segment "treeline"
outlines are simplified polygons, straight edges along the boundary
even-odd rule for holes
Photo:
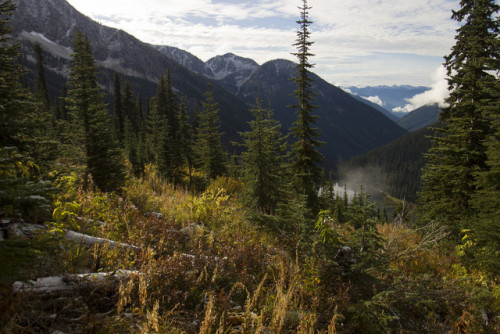
[[[95,186],[103,192],[119,191],[126,181],[126,169],[130,168],[134,176],[141,177],[146,165],[154,165],[163,179],[178,186],[201,192],[210,181],[222,176],[234,176],[242,179],[246,183],[247,204],[264,213],[275,213],[283,203],[291,199],[301,202],[311,219],[320,210],[317,189],[323,175],[321,164],[323,157],[317,152],[320,142],[316,139],[319,135],[314,127],[311,82],[308,58],[310,54],[308,7],[304,5],[301,22],[302,29],[297,36],[297,88],[295,92],[297,120],[290,130],[290,140],[285,140],[280,131],[280,125],[273,117],[272,110],[265,110],[258,98],[253,112],[255,119],[249,123],[250,130],[241,134],[242,141],[238,145],[242,154],[232,156],[222,147],[218,105],[209,84],[203,100],[190,111],[181,93],[174,90],[169,69],[159,80],[156,96],[144,102],[133,90],[130,83],[122,81],[119,75],[115,74],[112,112],[108,112],[97,81],[97,68],[88,38],[80,32],[75,33],[69,77],[60,96],[51,105],[44,66],[43,49],[35,44],[36,64],[33,91],[29,91],[25,71],[16,60],[20,57],[19,45],[12,45],[9,39],[8,16],[14,9],[10,1],[3,1],[5,19],[2,23],[3,58],[2,75],[5,79],[4,99],[6,107],[2,112],[2,153],[11,157],[22,155],[31,165],[41,167],[36,177],[47,179],[49,170],[57,170],[59,174],[75,171],[84,172],[87,186]],[[14,197],[5,195],[5,206]],[[7,173],[16,169],[14,162]],[[11,152],[10,146],[15,147],[15,153]],[[294,142],[290,148],[284,144]]]

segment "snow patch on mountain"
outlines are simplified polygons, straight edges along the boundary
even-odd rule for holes
[[[212,78],[213,77],[213,73],[209,66],[197,57],[190,53],[184,50],[175,47],[169,46],[165,46],[151,45],[156,49],[161,52],[169,58],[186,67],[193,72],[207,77]]]
[[[20,35],[22,38],[32,43],[38,43],[43,50],[47,52],[56,57],[66,59],[70,59],[73,52],[71,48],[63,46],[57,43],[52,41],[40,33],[23,31]]]
[[[154,78],[150,78],[138,72],[126,67],[122,66],[122,61],[123,60],[110,57],[108,57],[108,58],[102,61],[96,61],[98,65],[102,66],[103,67],[126,75],[144,79],[147,79],[152,81],[156,80]]]
[[[275,68],[276,74],[276,76],[285,75],[289,75],[296,65],[292,62],[284,59],[278,59],[271,61]]]
[[[213,79],[217,80],[232,79],[236,87],[239,88],[255,73],[260,66],[252,59],[240,57],[232,53],[228,53],[222,56],[217,56],[207,61],[206,63],[213,73]]]

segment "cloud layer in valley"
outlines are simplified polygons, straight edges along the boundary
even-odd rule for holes
[[[434,83],[431,85],[431,89],[420,94],[418,94],[407,100],[409,103],[402,107],[398,107],[393,109],[394,112],[409,112],[414,110],[423,106],[437,104],[441,107],[446,107],[445,99],[449,97],[448,83],[446,79],[446,70],[442,65],[436,69],[433,78]]]
[[[459,0],[396,0],[390,1],[368,0],[353,1],[331,0],[310,0],[310,18],[314,22],[311,26],[313,45],[312,51],[316,56],[310,59],[316,65],[315,72],[327,80],[338,85],[355,86],[386,84],[430,85],[430,73],[443,61],[442,57],[448,53],[454,42],[456,23],[450,19],[451,10],[459,7]],[[219,54],[230,52],[253,59],[260,63],[277,58],[295,60],[291,54],[296,36],[299,0],[261,0],[249,1],[227,0],[187,0],[183,1],[163,0],[69,0],[78,10],[104,24],[125,30],[143,41],[155,44],[175,46],[188,51],[205,60]]]

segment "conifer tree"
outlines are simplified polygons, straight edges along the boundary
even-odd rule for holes
[[[169,96],[169,88],[167,84],[167,80],[162,76],[158,85],[157,104],[158,113],[161,120],[160,124],[161,128],[158,151],[157,150],[158,158],[157,162],[159,171],[165,178],[171,179],[174,173],[173,160],[173,150],[174,144],[171,140],[171,135],[169,120],[170,115]]]
[[[139,132],[143,130],[145,126],[145,117],[143,109],[142,100],[141,94],[137,94],[135,105],[135,111],[134,113],[136,117],[138,130]]]
[[[34,47],[36,58],[36,62],[37,74],[35,78],[34,91],[33,95],[37,103],[36,111],[31,113],[26,119],[25,126],[29,129],[30,135],[25,140],[31,155],[37,162],[45,167],[49,164],[54,161],[57,155],[58,148],[58,144],[56,140],[57,134],[54,128],[55,123],[56,111],[51,110],[49,95],[45,72],[45,63],[42,49],[37,42]]]
[[[274,213],[280,200],[284,197],[284,192],[282,188],[284,175],[282,170],[284,143],[280,130],[281,126],[279,122],[273,119],[271,110],[267,111],[263,109],[261,99],[256,99],[257,107],[251,110],[254,116],[253,120],[249,122],[250,130],[241,134],[244,140],[242,145],[245,150],[241,155],[242,161],[242,178],[245,184],[248,202],[255,208],[262,213],[270,214]]]
[[[293,179],[293,184],[298,194],[306,196],[307,206],[315,214],[318,210],[318,197],[316,187],[321,180],[322,172],[321,164],[323,159],[322,155],[317,150],[322,143],[316,139],[320,135],[316,129],[311,126],[316,122],[317,117],[312,114],[315,107],[312,103],[313,98],[315,94],[312,90],[312,84],[313,80],[309,71],[314,65],[309,62],[309,57],[314,56],[310,51],[311,46],[309,26],[312,22],[308,19],[309,7],[306,0],[303,0],[300,8],[301,14],[301,18],[297,23],[301,26],[297,32],[296,46],[297,52],[292,54],[298,58],[298,64],[296,67],[296,76],[293,80],[296,82],[297,88],[294,93],[298,103],[290,107],[296,109],[297,119],[290,130],[295,141],[292,146],[291,159],[291,171]]]
[[[134,133],[138,134],[138,115],[135,114],[136,106],[133,97],[133,90],[131,85],[129,81],[125,81],[123,90],[122,99],[122,106],[124,114],[124,119],[128,119],[131,123]]]
[[[477,174],[476,185],[477,190],[472,199],[473,208],[478,212],[478,216],[472,220],[474,226],[470,228],[475,245],[475,251],[473,255],[473,260],[477,266],[487,270],[495,275],[500,275],[500,99],[498,99],[491,105],[496,109],[492,116],[492,125],[495,131],[491,136],[487,138],[487,154],[488,158],[486,162],[488,169]],[[496,83],[496,88],[500,93],[500,83]]]
[[[9,0],[0,0],[0,37],[0,115],[0,147],[9,146],[19,146],[21,143],[23,123],[25,119],[25,109],[22,102],[27,100],[26,92],[22,88],[18,81],[18,79],[22,72],[21,67],[17,61],[19,54],[19,45],[11,42],[10,37],[12,29],[8,24],[9,18],[17,7]]]
[[[193,133],[195,138],[197,137],[198,131],[200,127],[200,123],[201,115],[199,109],[198,104],[195,104],[193,114],[193,121],[192,125]]]
[[[226,173],[226,155],[222,147],[221,140],[222,133],[220,130],[219,118],[218,113],[219,111],[217,103],[213,97],[213,91],[209,83],[207,92],[205,94],[205,99],[202,103],[202,111],[200,117],[200,125],[197,136],[197,144],[198,164],[205,173],[211,178],[215,178]]]
[[[178,173],[178,169],[182,166],[182,158],[181,147],[179,142],[180,138],[179,129],[179,106],[177,102],[177,98],[175,93],[173,89],[170,69],[167,70],[166,91],[167,100],[166,115],[166,121],[168,125],[167,135],[169,148],[168,153],[170,154],[171,170],[171,177]]]
[[[134,175],[139,176],[142,171],[142,167],[140,159],[139,148],[139,144],[138,137],[135,132],[131,121],[126,117],[125,121],[124,144],[125,152],[128,159],[131,165]]]
[[[152,163],[158,165],[160,157],[159,157],[161,146],[161,142],[164,127],[163,122],[164,121],[159,112],[157,102],[157,97],[150,98],[149,107],[149,112],[146,121],[146,136],[147,158],[147,162]]]
[[[499,29],[499,21],[495,16],[498,11],[498,7],[493,0],[461,0],[461,9],[453,13],[452,18],[463,24],[457,31],[456,43],[449,55],[445,57],[449,86],[451,93],[447,101],[449,105],[440,115],[443,126],[433,138],[433,145],[427,157],[428,161],[422,176],[423,185],[420,196],[425,214],[428,218],[437,220],[448,226],[455,237],[468,225],[469,218],[475,213],[470,201],[476,189],[476,174],[487,171],[487,156],[484,141],[491,132],[492,103],[497,103],[499,96],[497,75],[499,70],[500,52],[498,37]]]
[[[41,102],[45,110],[50,110],[50,102],[49,95],[46,78],[44,60],[43,56],[42,49],[38,43],[35,43],[34,49],[36,58],[36,62],[37,74],[34,89],[35,97]]]
[[[91,175],[96,186],[103,191],[109,191],[118,190],[124,181],[124,169],[121,160],[121,155],[113,138],[111,123],[97,85],[97,70],[92,54],[89,39],[79,31],[75,35],[73,46],[74,51],[71,62],[67,103],[75,124],[75,129],[79,135],[85,153],[87,172]]]
[[[114,79],[114,102],[113,119],[113,123],[116,137],[121,144],[123,142],[124,132],[124,125],[125,121],[123,109],[122,104],[122,96],[120,78],[119,74],[115,72]]]
[[[68,112],[66,106],[65,100],[67,96],[67,89],[66,84],[64,84],[61,93],[60,97],[57,98],[55,107],[56,109],[55,115],[57,120],[69,120],[68,116]]]
[[[179,121],[178,119],[179,127],[179,146],[181,154],[182,161],[186,163],[188,168],[189,176],[191,180],[192,169],[194,162],[193,139],[193,135],[191,126],[189,122],[189,118],[187,112],[187,108],[184,96],[181,100],[179,111]]]
[[[20,52],[19,45],[12,42],[11,37],[12,28],[8,26],[9,20],[16,7],[10,0],[0,0],[0,216],[7,217],[24,216],[28,215],[35,220],[38,214],[47,214],[50,207],[50,199],[49,194],[50,182],[44,181],[39,177],[37,163],[30,158],[33,152],[33,144],[38,133],[34,126],[39,125],[34,120],[38,118],[39,104],[35,103],[30,93],[20,83],[18,79],[24,76],[25,71],[19,64],[17,60]],[[43,126],[40,131],[46,130]]]

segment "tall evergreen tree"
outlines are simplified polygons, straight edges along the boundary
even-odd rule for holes
[[[142,167],[140,158],[139,145],[138,137],[135,132],[131,121],[126,117],[125,121],[124,144],[125,152],[130,164],[131,164],[133,175],[139,176],[142,171]]]
[[[171,177],[178,173],[178,170],[182,163],[181,149],[179,141],[180,140],[179,125],[179,121],[178,117],[179,113],[179,106],[177,102],[177,98],[175,93],[173,89],[170,69],[167,70],[166,93],[167,98],[166,117],[166,121],[168,125],[167,135],[168,139],[167,138],[169,147],[168,152],[170,154],[171,170],[172,168]]]
[[[282,186],[284,182],[282,169],[284,145],[284,141],[281,135],[280,127],[280,123],[272,118],[272,110],[263,110],[261,99],[256,99],[257,107],[251,110],[255,119],[249,122],[250,130],[241,134],[244,140],[242,145],[245,151],[242,154],[243,180],[246,186],[246,190],[248,202],[262,213],[270,214],[274,213],[279,202],[284,197]]]
[[[142,100],[141,94],[137,94],[135,105],[135,109],[134,113],[137,119],[137,124],[138,130],[139,132],[144,129],[145,125],[145,117],[143,109]]]
[[[36,59],[37,76],[36,76],[34,89],[35,97],[41,102],[43,106],[46,110],[50,110],[50,102],[45,71],[45,67],[42,49],[38,43],[35,43],[34,48]]]
[[[461,0],[461,10],[453,12],[452,18],[463,24],[457,31],[456,43],[449,55],[445,57],[445,63],[448,73],[448,82],[451,93],[446,102],[450,105],[439,115],[444,126],[439,129],[433,139],[433,145],[427,157],[428,161],[422,176],[423,185],[421,195],[425,214],[428,218],[437,220],[447,225],[456,237],[468,224],[468,219],[475,213],[470,201],[476,189],[476,174],[487,171],[485,139],[491,132],[492,103],[497,103],[499,96],[497,75],[500,68],[500,51],[498,38],[499,22],[495,16],[498,11],[498,7],[493,0]]]
[[[164,76],[162,76],[158,86],[157,101],[156,99],[158,113],[161,120],[160,124],[161,126],[161,133],[159,138],[158,157],[157,163],[159,172],[166,178],[171,179],[174,173],[173,160],[173,155],[172,153],[174,144],[171,140],[171,136],[170,125],[168,121],[170,117],[169,93],[170,89]]]
[[[119,74],[115,72],[114,79],[114,102],[113,119],[113,123],[116,137],[121,144],[123,142],[125,118],[122,103],[122,96],[120,78]]]
[[[478,213],[478,217],[472,220],[474,226],[470,228],[473,234],[474,241],[476,245],[476,249],[473,255],[473,260],[478,266],[488,270],[495,275],[500,275],[500,98],[491,104],[495,111],[492,114],[492,124],[495,131],[491,136],[487,138],[486,144],[488,157],[486,163],[488,169],[477,174],[476,185],[477,190],[472,199],[472,205]],[[495,89],[500,93],[500,82],[497,82]]]
[[[74,121],[78,130],[85,154],[87,170],[91,175],[96,186],[103,191],[109,191],[118,190],[124,181],[124,169],[121,160],[121,154],[113,137],[111,122],[107,114],[107,110],[102,101],[102,97],[99,91],[97,83],[97,70],[92,54],[89,39],[79,31],[75,35],[73,46],[74,51],[71,62],[67,102]]]
[[[33,95],[37,103],[36,112],[32,113],[26,119],[26,124],[30,131],[30,136],[25,139],[31,155],[37,162],[45,167],[49,164],[54,161],[57,155],[58,148],[58,144],[56,140],[57,132],[54,127],[56,123],[56,111],[51,110],[49,95],[45,71],[45,63],[42,49],[37,42],[34,47],[36,58],[36,66],[37,70],[35,79]]]
[[[55,115],[57,120],[69,120],[68,113],[68,109],[67,111],[65,100],[67,96],[67,88],[66,84],[64,84],[61,92],[61,96],[57,98],[55,107],[56,109]]]
[[[158,98],[154,97],[150,99],[149,106],[149,112],[146,121],[146,133],[147,161],[154,164],[158,165],[160,157],[159,156],[161,148],[162,136],[164,127],[163,123],[163,119],[158,109],[157,99]]]
[[[195,104],[193,114],[193,121],[192,126],[194,137],[197,137],[198,131],[200,127],[201,114],[200,113],[198,104]]]
[[[194,164],[193,136],[192,128],[189,122],[189,117],[187,113],[187,108],[185,99],[183,96],[179,109],[179,121],[178,119],[179,127],[179,146],[181,154],[181,158],[183,162],[187,165],[188,169],[189,177],[191,178],[193,164]]]
[[[205,99],[202,103],[202,111],[200,117],[200,125],[197,136],[197,142],[198,164],[205,173],[211,178],[215,178],[226,173],[226,155],[222,147],[221,140],[222,133],[220,130],[219,118],[218,113],[219,111],[217,103],[213,97],[213,91],[209,83],[207,92],[205,94]]]
[[[296,143],[292,144],[291,161],[291,172],[293,176],[293,184],[298,194],[306,196],[307,205],[315,214],[318,210],[318,197],[316,188],[322,177],[322,171],[321,164],[324,157],[318,152],[318,148],[322,143],[316,139],[319,135],[317,128],[311,127],[316,121],[317,117],[312,114],[315,107],[312,103],[315,94],[312,90],[312,84],[313,80],[309,71],[314,65],[309,62],[309,57],[314,56],[310,51],[311,46],[309,26],[312,22],[308,19],[309,7],[306,0],[303,0],[300,9],[301,18],[297,23],[301,26],[297,32],[296,46],[297,52],[292,54],[298,58],[298,64],[296,67],[296,76],[293,80],[296,82],[297,88],[294,93],[298,103],[290,107],[296,109],[297,119],[290,130]]]
[[[0,0],[0,79],[0,147],[9,146],[17,146],[21,144],[23,134],[22,130],[25,117],[25,109],[23,105],[27,98],[26,92],[21,88],[18,79],[22,72],[22,69],[17,60],[19,56],[19,45],[11,42],[10,37],[12,29],[8,24],[10,18],[16,7],[10,0]]]
[[[39,178],[37,165],[38,161],[34,161],[26,156],[39,155],[33,149],[37,147],[37,136],[47,130],[43,125],[36,122],[39,118],[40,103],[36,104],[27,88],[19,83],[19,78],[24,76],[25,72],[18,62],[20,52],[19,45],[12,42],[11,37],[12,28],[8,26],[9,20],[16,7],[10,0],[0,0],[0,217],[9,217],[23,216],[35,220],[39,214],[47,214],[50,207],[50,200],[47,192],[50,182],[45,182]]]
[[[122,99],[122,106],[124,114],[124,118],[129,120],[135,133],[137,134],[139,129],[138,120],[138,115],[134,112],[136,111],[136,107],[133,95],[133,90],[130,81],[125,81],[123,90]]]

